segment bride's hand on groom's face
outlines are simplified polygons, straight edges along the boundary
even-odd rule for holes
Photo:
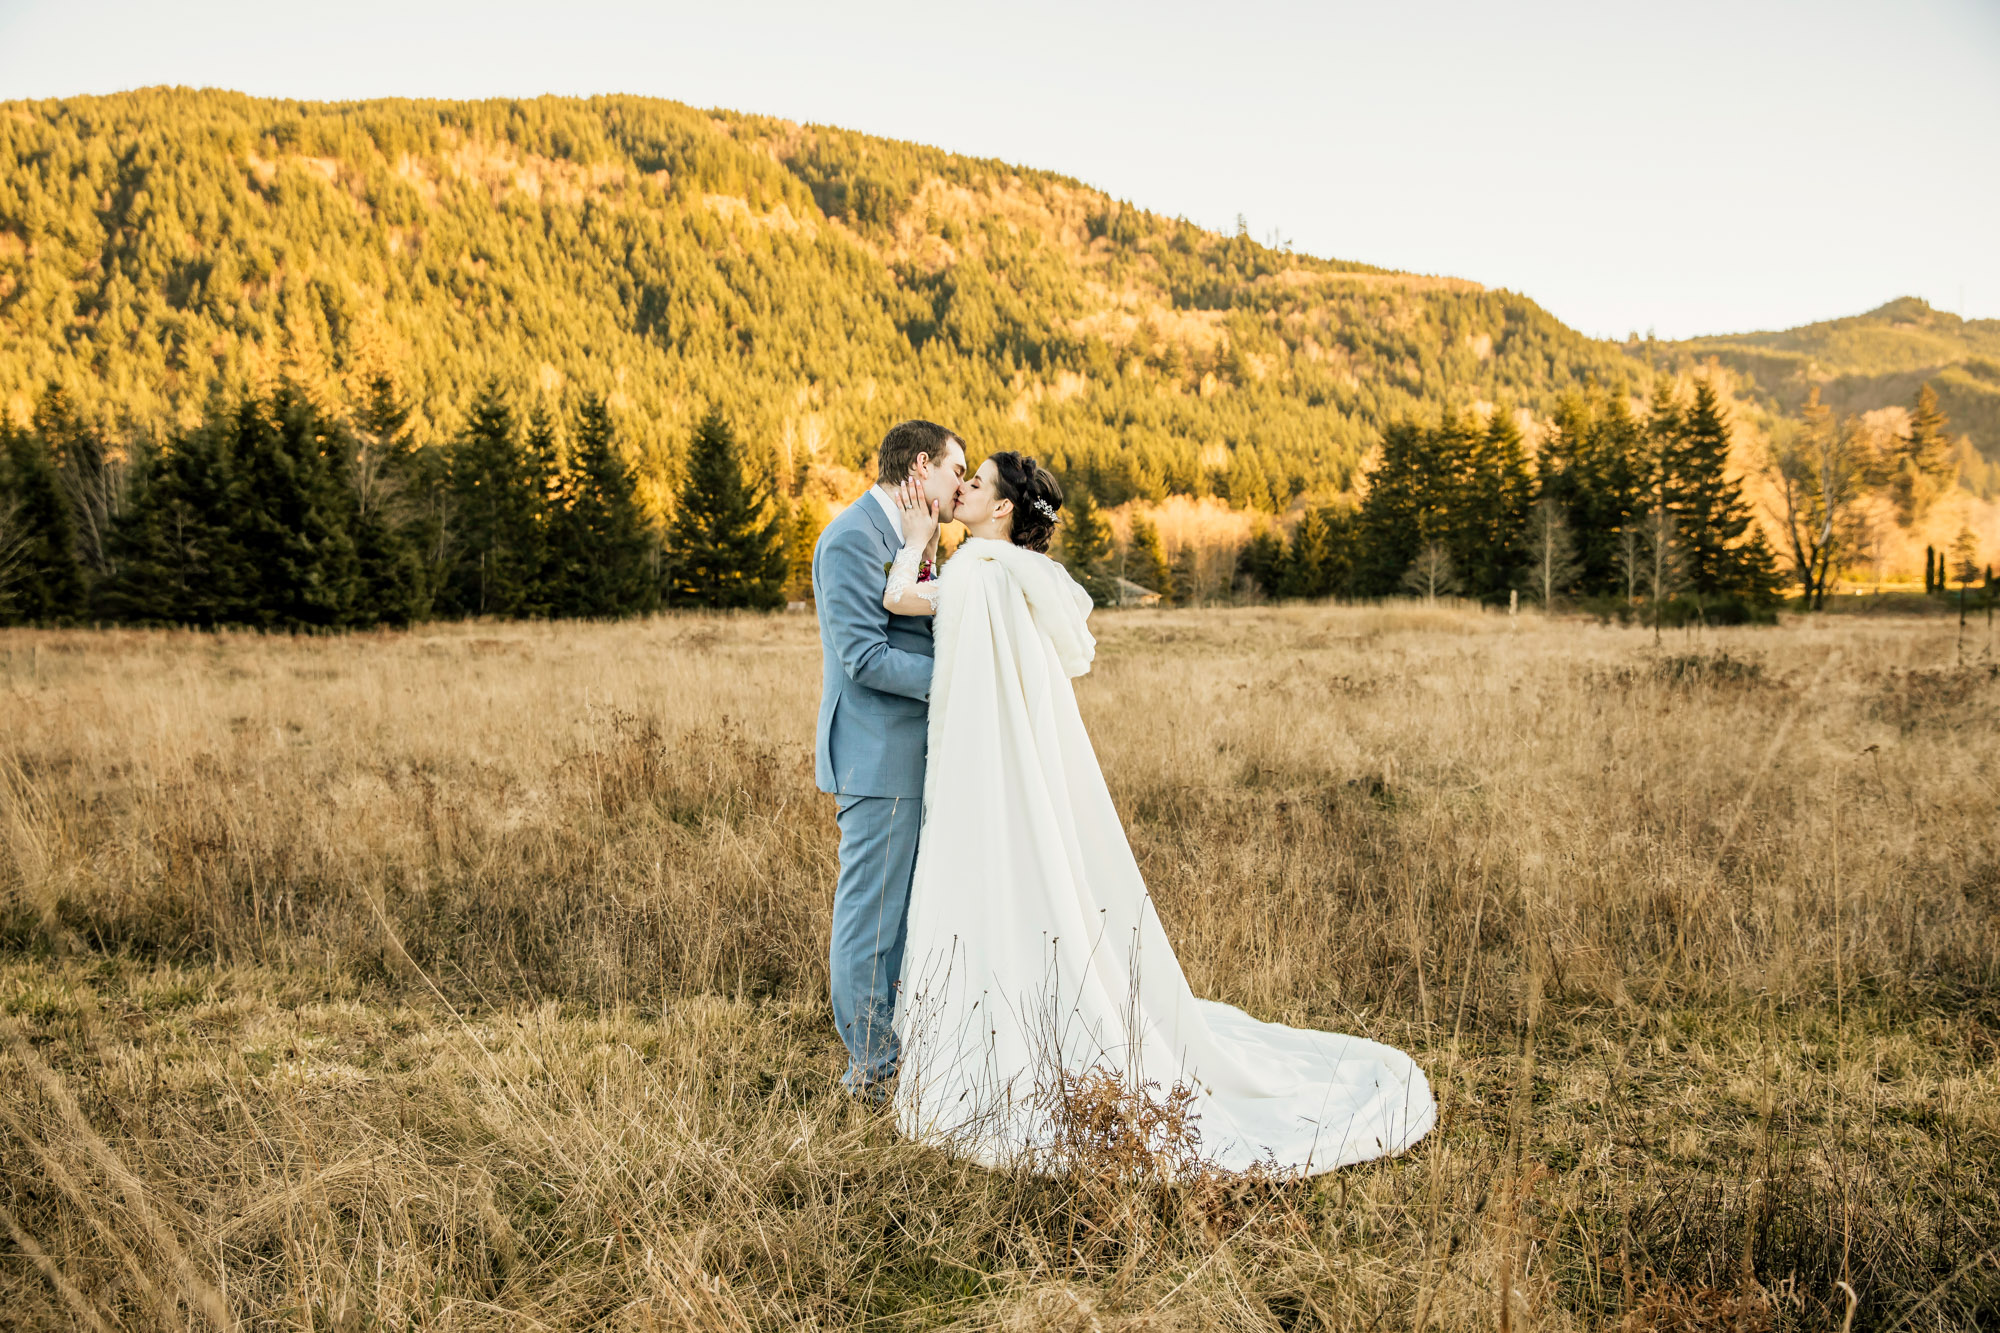
[[[921,484],[913,479],[906,479],[898,489],[897,500],[900,511],[905,545],[927,546],[936,536],[940,525],[938,504],[925,494]]]

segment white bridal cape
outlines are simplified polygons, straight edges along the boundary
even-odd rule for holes
[[[1233,1171],[1264,1163],[1307,1175],[1403,1151],[1431,1129],[1436,1109],[1426,1078],[1407,1054],[1363,1038],[1263,1023],[1232,1006],[1194,998],[1148,895],[1079,715],[1070,679],[1089,670],[1095,643],[1085,624],[1091,601],[1055,560],[1008,543],[969,538],[945,566],[939,581],[924,816],[895,1021],[902,1051],[894,1108],[905,1135],[943,1143],[991,1167],[1029,1161],[1052,1145],[1048,1094],[1056,1072],[1108,1071],[1129,1089],[1155,1081],[1157,1097],[1181,1082],[1192,1088],[1205,1157]]]

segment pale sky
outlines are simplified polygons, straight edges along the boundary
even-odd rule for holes
[[[1475,3],[1143,4],[702,3],[300,2],[0,0],[0,99],[54,97],[176,83],[306,99],[632,93],[843,126],[1066,173],[1152,210],[1228,231],[1240,213],[1260,240],[1279,232],[1304,252],[1474,280],[1523,292],[1587,334],[1656,330],[1661,338],[1784,326],[1859,312],[1904,294],[1974,317],[2000,317],[2000,0],[1518,4]]]

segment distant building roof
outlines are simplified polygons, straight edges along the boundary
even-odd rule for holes
[[[1156,605],[1161,599],[1161,594],[1123,577],[1117,577],[1114,582],[1118,593],[1118,605],[1123,607]]]

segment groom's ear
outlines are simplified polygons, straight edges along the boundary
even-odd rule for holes
[[[927,452],[918,452],[911,462],[910,473],[914,476],[921,476],[927,473],[930,457]]]

